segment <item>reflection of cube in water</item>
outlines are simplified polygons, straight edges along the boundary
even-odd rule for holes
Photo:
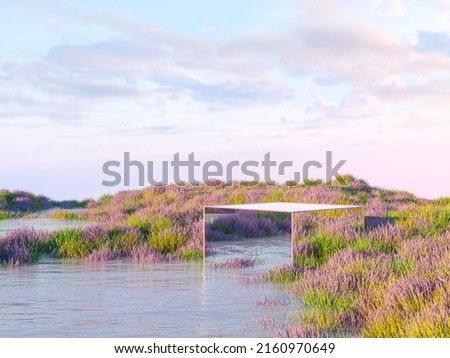
[[[251,260],[258,269],[266,269],[278,264],[289,264],[291,261],[291,250],[290,235],[286,234],[282,236],[255,238],[243,238],[239,240],[207,242],[206,247],[207,261],[215,267],[221,267],[221,264],[233,260]],[[210,253],[212,249],[212,256]]]

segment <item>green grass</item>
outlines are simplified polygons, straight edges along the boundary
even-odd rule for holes
[[[107,194],[101,196],[100,197],[97,202],[99,206],[105,206],[111,203],[112,199],[113,199],[113,195]]]
[[[415,262],[413,258],[398,258],[388,264],[389,269],[393,271],[395,275],[399,276],[403,276],[413,272],[413,271],[415,267]]]
[[[48,244],[51,251],[56,255],[61,258],[81,258],[86,256],[88,252],[88,247],[81,239],[82,234],[81,230],[77,229],[63,229],[63,230],[56,232],[51,238]]]
[[[361,330],[362,337],[379,338],[446,338],[450,337],[450,319],[448,313],[443,312],[440,317],[433,316],[427,317],[419,313],[412,317],[400,317],[394,313],[382,316],[382,317],[372,322]]]
[[[442,197],[437,199],[437,203],[442,206],[450,206],[450,197]]]
[[[295,261],[296,265],[305,266],[311,268],[316,268],[322,265],[332,255],[338,251],[346,247],[346,245],[342,238],[338,236],[330,236],[323,234],[318,233],[307,237],[306,242],[308,246],[308,253],[304,255],[295,255]]]
[[[142,243],[142,240],[137,236],[133,234],[129,233],[124,233],[114,229],[110,229],[108,233],[108,240],[105,242],[100,241],[98,242],[94,242],[94,245],[88,250],[91,251],[94,249],[100,249],[100,246],[106,247],[114,252],[119,252],[125,254],[129,254],[133,248]]]
[[[368,201],[368,195],[364,193],[360,192],[359,191],[356,195],[356,199],[359,204],[366,204]]]
[[[33,263],[38,261],[43,255],[45,253],[49,251],[48,249],[47,242],[45,242],[38,240],[26,240],[25,243],[26,247],[29,249],[30,255],[30,262]]]
[[[398,249],[398,244],[393,241],[384,241],[376,239],[357,237],[355,240],[348,243],[348,247],[349,247],[358,252],[366,252],[369,250],[373,250],[377,252],[388,253],[396,253]]]
[[[329,257],[330,257],[339,251],[346,248],[350,248],[357,252],[369,253],[370,251],[378,253],[397,253],[399,243],[393,241],[385,241],[374,238],[357,237],[356,239],[352,240],[346,239],[337,235],[328,235],[318,232],[320,233],[314,233],[304,238],[297,239],[298,243],[304,242],[307,246],[307,253],[302,255],[298,254],[294,256],[294,261],[296,265],[303,266],[314,269],[319,267],[326,263]]]
[[[284,266],[276,267],[264,273],[263,276],[264,279],[269,281],[283,283],[288,283],[296,281],[300,276],[301,275],[300,271],[290,266],[285,265],[287,266]]]
[[[363,252],[373,248],[373,240],[366,238],[359,237],[352,243],[352,247],[355,251],[359,252]]]
[[[0,220],[5,220],[10,218],[10,216],[8,212],[6,211],[0,210]]]
[[[154,250],[163,254],[173,253],[188,241],[188,237],[185,233],[179,232],[174,232],[172,229],[168,228],[157,232],[151,232],[148,239],[148,243]]]
[[[149,220],[150,228],[149,232],[150,236],[156,236],[160,233],[172,227],[176,224],[172,218],[168,216],[152,216]]]
[[[431,235],[435,236],[443,234],[448,228],[450,224],[450,206],[446,200],[441,199],[442,205],[436,205],[432,204],[417,206],[410,210],[403,212],[397,212],[393,211],[389,212],[389,216],[395,219],[396,224],[404,228],[406,232],[408,232],[410,237],[417,236],[426,236]]]
[[[284,191],[282,190],[276,190],[268,195],[267,197],[262,200],[262,202],[279,202],[283,201]]]
[[[438,235],[442,234],[449,228],[450,224],[450,205],[448,204],[444,207],[440,208],[436,208],[436,210],[433,210],[431,214],[430,226],[428,229],[428,233],[434,235]]]
[[[137,229],[146,236],[148,236],[149,235],[151,226],[150,219],[146,218],[139,217],[133,216],[129,216],[127,219],[127,225],[129,225],[129,226]]]
[[[112,251],[127,254],[131,252],[132,248],[142,243],[142,240],[136,235],[129,233],[125,233],[113,228],[107,232],[107,237],[100,237],[85,243],[82,239],[82,231],[79,229],[64,229],[53,234],[50,239],[45,245],[44,251],[52,253],[61,258],[83,258],[89,255],[92,251],[107,248]]]
[[[334,295],[320,288],[310,290],[306,290],[302,295],[304,304],[308,307],[312,307],[325,310],[331,310],[336,311],[345,312],[353,306],[354,299],[345,295]]]
[[[53,219],[64,220],[82,220],[82,218],[77,213],[70,211],[63,210],[59,210],[57,211],[51,212],[49,215],[49,217]]]
[[[194,261],[203,259],[203,252],[200,250],[189,250],[185,251],[180,254],[180,258],[183,260],[190,261]]]
[[[377,190],[375,195],[377,199],[381,201],[382,203],[386,203],[387,202],[387,198],[386,193],[382,190]]]
[[[300,318],[301,323],[305,326],[313,326],[317,329],[327,333],[327,335],[332,336],[342,337],[345,335],[342,329],[340,328],[342,319],[340,313],[336,311],[325,310],[321,309],[310,309],[302,312]]]
[[[242,193],[236,193],[236,194],[232,196],[229,202],[229,204],[242,204],[246,203],[246,198],[244,194]]]
[[[362,329],[361,333],[363,337],[378,338],[388,338],[395,337],[397,338],[405,336],[404,327],[404,322],[398,319],[397,315],[388,315],[374,323],[370,324]]]

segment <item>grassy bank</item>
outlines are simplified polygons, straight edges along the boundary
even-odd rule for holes
[[[48,254],[63,258],[87,258],[93,260],[108,260],[127,256],[139,261],[154,262],[202,258],[202,207],[206,205],[276,201],[364,205],[365,215],[391,218],[391,224],[364,231],[359,217],[350,212],[306,216],[296,225],[295,268],[289,266],[277,267],[261,275],[261,279],[287,283],[287,288],[303,298],[305,310],[288,320],[286,328],[279,332],[280,336],[295,337],[340,336],[387,337],[450,337],[450,199],[424,200],[405,192],[372,187],[363,181],[348,177],[349,186],[270,186],[261,184],[254,186],[171,186],[121,192],[113,196],[107,195],[86,204],[86,210],[77,215],[96,224],[84,229],[70,229],[49,233],[21,230],[10,233],[0,241],[0,260],[4,266],[31,263]],[[254,237],[277,234],[289,229],[290,221],[281,215],[240,214],[220,218],[208,226],[207,237],[213,240],[229,239],[237,236]],[[230,262],[225,267],[234,267],[244,263]],[[66,213],[62,212],[55,217],[67,218]]]
[[[365,194],[368,198],[365,212],[396,218],[392,223],[378,228],[362,230],[351,215],[330,220],[322,216],[301,223],[295,246],[297,268],[294,272],[290,267],[275,268],[265,275],[268,280],[290,282],[290,290],[302,297],[305,310],[288,322],[287,327],[280,335],[289,337],[344,336],[383,337],[450,337],[450,207],[448,199],[429,201],[419,200],[405,193],[378,191],[366,189]]]
[[[0,220],[19,218],[29,216],[35,213],[53,208],[68,209],[79,209],[84,208],[88,204],[89,200],[80,201],[76,200],[70,200],[56,201],[42,195],[38,195],[25,191],[18,191],[20,190],[13,191],[2,189],[4,190],[0,190]]]

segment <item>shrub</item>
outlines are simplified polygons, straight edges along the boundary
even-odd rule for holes
[[[49,242],[49,246],[54,254],[61,258],[83,258],[89,253],[88,244],[82,240],[82,231],[79,229],[64,229],[57,232],[52,235]]]
[[[45,250],[47,238],[47,233],[35,231],[34,229],[25,228],[19,229],[9,232],[5,237],[0,239],[0,263],[4,266],[12,266],[31,263],[37,261],[41,256]]]
[[[154,233],[152,231],[149,237],[148,242],[151,248],[152,248],[158,252],[164,254],[173,253],[186,243],[188,239],[187,233],[182,228],[176,227],[168,227]]]
[[[71,211],[63,210],[58,210],[51,212],[49,215],[50,218],[62,220],[79,220],[83,219],[78,215],[80,214]]]
[[[301,253],[297,253],[294,257],[296,265],[303,265],[311,268],[315,268],[321,265],[333,254],[346,246],[345,240],[341,237],[337,236],[328,236],[320,233],[314,235],[308,236],[305,243],[304,248]]]

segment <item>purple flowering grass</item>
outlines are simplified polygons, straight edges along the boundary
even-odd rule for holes
[[[290,300],[287,298],[281,298],[274,296],[262,296],[260,299],[255,302],[255,305],[261,307],[273,307],[286,305],[290,304]]]
[[[92,251],[87,257],[87,260],[92,261],[109,261],[118,259],[123,257],[124,255],[121,253],[112,251],[106,247],[96,250]]]
[[[146,244],[142,244],[142,245],[134,247],[131,251],[130,255],[132,259],[138,262],[143,263],[158,263],[172,261],[176,259],[175,255],[165,255],[158,252],[154,250]]]
[[[35,261],[38,257],[38,246],[48,240],[49,234],[46,232],[40,232],[30,228],[23,228],[21,229],[17,229],[10,232],[4,237],[0,238],[0,265],[5,266],[13,266],[31,263]]]
[[[364,228],[360,212],[348,211],[298,215],[294,224],[295,241],[294,258],[296,266],[280,265],[264,273],[249,275],[244,278],[248,283],[269,280],[285,283],[286,288],[303,300],[305,307],[299,316],[276,328],[279,335],[285,337],[324,337],[342,335],[369,337],[450,337],[450,331],[450,203],[450,199],[430,200],[420,199],[406,192],[373,187],[363,180],[346,175],[347,186],[280,186],[258,185],[250,187],[232,185],[211,187],[186,185],[182,187],[173,185],[134,191],[124,191],[102,197],[96,202],[90,201],[80,217],[96,223],[75,233],[60,234],[55,240],[55,233],[39,233],[29,230],[15,231],[0,239],[0,260],[3,265],[27,264],[35,261],[40,253],[71,254],[102,261],[127,256],[138,262],[157,263],[190,258],[201,258],[203,247],[202,206],[279,201],[293,202],[364,205],[364,215],[389,219],[386,225],[374,228]],[[290,218],[277,215],[264,215],[248,212],[231,214],[224,212],[215,217],[206,227],[207,241],[215,241],[277,235],[290,231]],[[4,211],[13,209],[26,212],[55,205],[49,199],[24,192],[0,191],[0,208]],[[216,268],[240,268],[255,265],[251,259],[236,259],[216,263]],[[273,329],[276,325],[267,318],[262,324]],[[214,249],[206,245],[207,255],[214,255]],[[271,299],[261,299],[262,305],[271,305]]]
[[[256,261],[252,259],[244,258],[234,258],[236,259],[231,259],[223,261],[211,263],[211,268],[230,269],[236,269],[243,268],[252,267],[255,265]]]

